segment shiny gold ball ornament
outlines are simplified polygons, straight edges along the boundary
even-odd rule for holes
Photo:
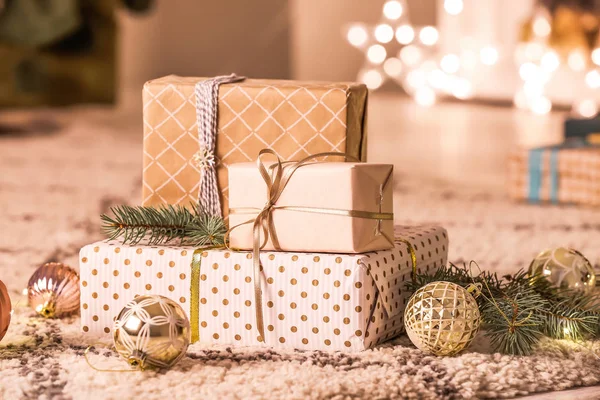
[[[29,306],[35,310],[40,315],[47,318],[58,318],[72,314],[79,310],[80,300],[80,296],[79,275],[75,270],[61,263],[50,262],[43,265],[36,270],[29,280],[27,288]]]
[[[165,297],[157,295],[145,295],[134,298],[122,309],[116,318],[113,329],[113,338],[115,347],[118,353],[126,359],[131,366],[137,369],[158,368],[169,368],[176,364],[185,354],[190,342],[190,326],[189,321],[182,307],[174,301]]]
[[[404,313],[405,326],[408,336],[416,347],[425,352],[440,356],[454,355],[469,346],[478,331],[481,319],[478,305],[474,297],[464,288],[454,283],[442,281],[437,281],[428,284],[417,290],[409,300]]]
[[[11,314],[12,310],[11,301],[6,287],[1,280],[0,283],[0,342],[7,331],[10,324],[11,318]]]
[[[587,258],[577,251],[573,249],[562,247],[546,250],[540,253],[531,263],[529,269],[529,274],[543,276],[551,282],[556,288],[579,290],[583,292],[588,293],[594,290],[596,283],[596,276],[592,265]]]

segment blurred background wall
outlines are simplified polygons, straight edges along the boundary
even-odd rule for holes
[[[349,46],[342,31],[343,27],[354,21],[376,23],[381,17],[381,9],[386,0],[353,1],[343,0],[255,0],[244,2],[237,0],[204,1],[180,0],[175,3],[157,0],[153,10],[145,16],[133,16],[124,10],[118,14],[121,33],[120,59],[121,83],[128,87],[137,87],[150,78],[168,74],[193,75],[214,75],[234,72],[253,77],[285,78],[325,80],[354,80],[364,58],[362,53]],[[416,24],[435,24],[435,0],[413,0],[409,2],[411,17]]]
[[[214,76],[233,72],[255,78],[286,78],[306,80],[345,81],[358,79],[357,74],[362,68],[361,78],[366,84],[365,73],[372,72],[381,78],[382,62],[365,62],[365,51],[372,46],[351,45],[346,36],[349,26],[358,22],[369,32],[382,21],[382,10],[387,0],[352,1],[348,0],[177,0],[44,0],[10,0],[3,11],[0,4],[0,87],[0,107],[51,106],[91,102],[109,103],[114,100],[114,87],[121,104],[140,104],[139,91],[146,80],[169,74],[196,76]],[[590,17],[565,7],[551,20],[548,11],[537,12],[538,6],[545,3],[590,5],[600,11],[600,0],[407,0],[410,23],[416,29],[428,25],[437,26],[435,54],[425,54],[420,60],[437,63],[446,55],[464,58],[458,65],[465,70],[448,73],[468,74],[468,89],[459,98],[483,98],[511,102],[522,84],[520,66],[515,63],[516,46],[523,42],[524,25],[541,18],[546,27],[554,23],[551,40],[568,44],[567,50],[575,54],[581,50],[581,23]],[[567,68],[556,68],[555,79],[543,88],[551,101],[567,105],[580,96],[599,98],[596,90],[600,85],[600,71],[590,71],[591,85],[587,88],[582,77],[589,65],[575,74]],[[40,30],[40,37],[25,44],[19,43],[39,27],[63,26],[52,22],[53,12],[56,17],[70,15],[75,28],[65,33]],[[466,61],[471,60],[484,48],[493,51],[496,59],[485,67],[466,70]],[[389,89],[407,88],[408,70],[418,68],[413,64],[395,76],[395,83],[385,75]],[[555,42],[546,48],[558,66],[573,54],[559,54]],[[449,3],[460,4],[461,10],[456,13],[446,12]],[[384,52],[385,57],[396,56],[398,48]],[[463,42],[474,42],[476,47],[466,48]],[[146,4],[135,12],[133,4]],[[595,15],[591,21],[597,27],[600,23]],[[26,14],[37,12],[35,21]],[[549,110],[546,98],[542,110]],[[376,90],[381,83],[368,86]],[[77,25],[81,18],[86,23]]]
[[[292,59],[291,69],[292,75],[295,79],[309,80],[355,80],[357,72],[362,65],[364,58],[364,54],[349,46],[343,31],[351,22],[359,21],[369,24],[374,24],[381,20],[384,0],[355,1],[339,0],[290,0],[291,34],[290,42]],[[410,17],[415,25],[435,25],[436,15],[436,0],[408,0]]]
[[[157,0],[149,13],[139,17],[123,10],[118,13],[121,35],[119,68],[121,85],[126,91],[133,88],[141,89],[141,85],[149,79],[169,74],[196,76],[210,76],[234,72],[252,77],[289,78],[291,69],[289,48],[290,24],[289,6],[287,1],[275,0],[255,0],[249,1],[229,0],[209,1],[187,0],[169,1]]]
[[[345,40],[345,29],[354,21],[370,24],[380,22],[384,0],[355,1],[343,0],[218,0],[138,0],[48,0],[45,5],[31,0],[13,0],[0,9],[0,57],[7,61],[0,66],[0,89],[7,88],[4,101],[0,101],[0,108],[113,102],[113,84],[120,104],[140,104],[139,91],[146,80],[170,74],[197,76],[212,76],[234,72],[254,78],[281,78],[311,80],[355,80],[365,56]],[[436,0],[408,0],[411,18],[415,24],[435,24]],[[33,28],[40,27],[39,40],[34,43],[19,43],[24,32],[14,33],[24,20]],[[40,28],[69,20],[75,28],[50,35],[51,31]],[[84,14],[87,25],[80,26],[79,12]],[[17,38],[12,41],[2,34],[3,29]],[[15,79],[15,71],[24,73],[19,82]],[[20,92],[24,83],[31,87],[28,92]],[[116,46],[116,58],[112,49]]]

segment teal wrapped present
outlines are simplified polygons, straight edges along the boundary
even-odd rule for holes
[[[516,151],[510,155],[508,165],[508,191],[511,198],[518,200],[526,200],[532,203],[548,202],[553,203],[570,203],[594,206],[600,206],[600,146],[596,145],[594,140],[572,137],[560,145],[544,147],[527,150],[523,149]]]

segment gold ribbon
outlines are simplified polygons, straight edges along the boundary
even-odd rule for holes
[[[231,232],[242,225],[253,224],[253,247],[252,252],[254,275],[254,285],[256,320],[260,338],[265,341],[261,285],[260,275],[262,268],[260,260],[260,251],[266,244],[270,237],[275,250],[281,250],[273,222],[272,211],[277,209],[284,210],[345,216],[350,217],[383,220],[393,220],[393,214],[389,213],[307,207],[285,206],[277,206],[276,204],[296,170],[303,166],[316,163],[315,158],[330,156],[337,156],[358,161],[356,158],[340,152],[325,152],[312,155],[297,162],[282,162],[275,152],[269,149],[264,149],[259,152],[257,160],[257,166],[260,173],[267,186],[267,201],[262,210],[248,208],[238,209],[234,208],[229,210],[230,214],[239,213],[258,213],[256,217],[230,228],[225,235],[225,243],[228,244],[228,239]],[[263,164],[262,157],[267,154],[275,156],[277,162],[268,168]],[[389,181],[389,176],[384,185]]]
[[[191,343],[196,343],[199,339],[199,300],[200,272],[202,253],[207,249],[196,249],[193,254],[191,265],[190,300],[190,315],[191,337]]]
[[[397,237],[396,236],[396,240],[399,241],[407,246],[407,251],[409,252],[411,259],[412,265],[411,278],[413,282],[415,282],[417,273],[417,260],[416,253],[412,244],[407,240]]]

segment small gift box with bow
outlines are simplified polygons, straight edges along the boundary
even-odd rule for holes
[[[389,249],[393,247],[393,166],[388,164],[345,162],[318,162],[325,156],[346,156],[339,153],[326,153],[310,156],[298,162],[282,163],[278,156],[275,163],[265,163],[265,156],[275,154],[269,150],[262,150],[256,163],[243,163],[231,165],[229,169],[230,185],[230,224],[229,243],[232,248],[258,251],[260,249],[271,250],[342,253],[364,253],[370,251]]]
[[[360,351],[397,336],[403,331],[403,311],[410,294],[404,284],[417,272],[433,271],[446,263],[448,246],[446,229],[436,226],[396,227],[394,245],[391,249],[361,254],[281,252],[264,251],[259,254],[259,274],[255,275],[255,256],[250,252],[168,246],[129,246],[114,242],[100,242],[86,246],[80,251],[81,301],[81,322],[83,334],[106,337],[110,335],[114,318],[127,303],[137,295],[154,294],[166,296],[180,303],[190,320],[193,343],[236,345],[262,345],[310,350],[347,351]]]
[[[228,165],[240,162],[254,161],[262,148],[270,148],[283,160],[299,160],[313,153],[332,151],[343,152],[363,161],[366,159],[366,119],[367,89],[365,85],[354,83],[334,83],[247,79],[233,75],[213,78],[200,78],[169,76],[146,82],[143,92],[144,136],[143,205],[174,204],[190,205],[198,203],[211,214],[228,216]]]

